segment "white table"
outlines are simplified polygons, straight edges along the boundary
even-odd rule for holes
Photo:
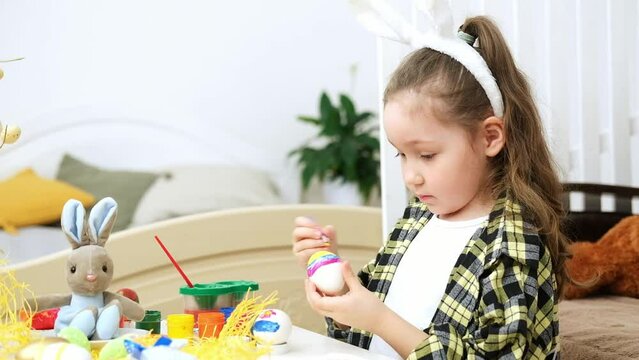
[[[259,360],[284,360],[288,359],[327,360],[387,360],[392,359],[386,356],[373,353],[366,350],[302,328],[293,325],[292,331],[288,343],[288,352],[281,354],[274,354],[262,356]],[[41,335],[48,336],[54,336],[53,330],[38,331]],[[163,320],[162,323],[164,330],[167,322]]]
[[[289,338],[288,347],[288,352],[280,355],[270,355],[261,357],[265,360],[304,359],[345,360],[388,360],[392,358],[372,353],[366,350],[310,331],[299,327],[293,326],[292,332]]]

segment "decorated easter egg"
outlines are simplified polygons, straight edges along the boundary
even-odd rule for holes
[[[336,295],[344,288],[344,281],[341,266],[341,260],[339,256],[327,251],[318,251],[312,255],[309,259],[307,267],[307,274],[309,278],[316,286],[320,291],[327,295]]]
[[[253,325],[252,332],[258,342],[276,345],[286,343],[291,333],[292,325],[290,318],[284,311],[277,309],[265,309],[260,314]]]
[[[16,355],[15,360],[32,360],[39,359],[43,352],[45,347],[51,344],[56,343],[68,343],[68,340],[58,337],[45,337],[31,343],[20,350]]]
[[[0,128],[0,136],[6,144],[12,144],[16,142],[19,138],[21,134],[21,129],[17,126],[13,125],[9,125],[7,126],[2,126],[2,128]]]
[[[62,338],[66,339],[69,343],[77,345],[84,348],[89,351],[91,350],[90,343],[86,335],[79,329],[75,327],[67,327],[60,330],[57,335]]]
[[[128,353],[124,343],[125,337],[121,337],[119,338],[113,339],[107,342],[107,343],[100,351],[99,356],[99,360],[115,360],[125,358],[127,357]]]
[[[54,360],[63,359],[86,360],[92,360],[92,356],[90,352],[82,347],[74,344],[57,342],[53,344],[47,345],[43,350],[41,354],[35,360]]]

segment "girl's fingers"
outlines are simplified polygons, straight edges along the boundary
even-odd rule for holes
[[[334,241],[336,237],[336,232],[333,226],[332,225],[328,225],[323,228],[323,234],[328,237],[331,241]]]
[[[294,238],[297,237],[298,239],[307,237],[312,238],[324,239],[327,242],[335,239],[335,231],[332,225],[322,227],[312,219],[308,217],[301,216],[294,219],[296,229],[294,230]],[[299,235],[295,233],[295,232],[299,228]]]
[[[311,307],[317,311],[319,311],[316,304],[321,297],[320,294],[318,294],[314,284],[308,279],[305,279],[305,290],[307,301]]]
[[[306,292],[307,300],[313,309],[314,309],[326,317],[330,312],[326,307],[324,303],[327,298],[322,296],[318,291],[314,283],[308,279],[305,279],[305,288]]]
[[[297,227],[293,229],[292,237],[294,243],[301,240],[306,239],[322,239],[322,233],[319,229],[306,227]]]
[[[350,290],[352,290],[362,285],[361,284],[358,278],[354,273],[351,266],[349,261],[344,261],[342,265],[342,272],[345,282],[349,289]]]
[[[323,250],[329,247],[331,245],[320,240],[312,239],[305,239],[295,242],[293,245],[293,252],[297,254],[302,252],[306,250],[311,250],[316,251]]]

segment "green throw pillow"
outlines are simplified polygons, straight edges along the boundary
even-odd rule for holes
[[[158,177],[158,174],[142,172],[122,171],[106,170],[85,163],[67,154],[65,154],[58,171],[57,179],[69,183],[94,195],[97,200],[111,196],[118,204],[118,213],[116,223],[112,231],[118,231],[126,228],[130,225],[135,211],[141,198]]]

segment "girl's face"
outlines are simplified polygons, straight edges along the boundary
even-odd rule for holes
[[[473,135],[459,125],[455,124],[454,119],[438,119],[434,110],[438,100],[413,91],[401,91],[393,96],[386,104],[384,111],[384,127],[389,141],[397,149],[401,164],[405,184],[431,211],[443,219],[454,220],[465,220],[487,215],[493,206],[487,181],[489,173],[488,158],[486,151],[488,144],[481,125]]]

